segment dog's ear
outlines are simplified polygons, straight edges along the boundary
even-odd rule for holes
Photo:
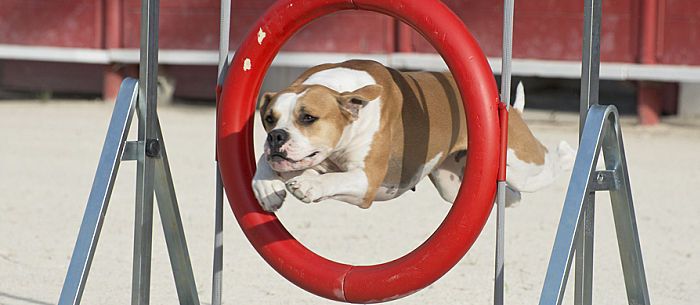
[[[258,105],[259,107],[259,113],[264,114],[269,106],[272,99],[272,97],[277,93],[271,92],[266,92],[261,95]]]
[[[368,85],[351,92],[344,92],[339,95],[338,100],[340,106],[351,114],[353,119],[357,119],[360,110],[364,107],[370,102],[378,98],[381,94],[383,90],[382,86],[374,84],[372,85]]]

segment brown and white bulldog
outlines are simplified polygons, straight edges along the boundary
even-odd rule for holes
[[[445,201],[453,202],[459,190],[464,170],[467,145],[467,132],[464,112],[458,88],[451,74],[434,72],[401,72],[373,61],[351,60],[341,63],[320,65],[307,70],[287,88],[279,92],[262,94],[260,113],[263,124],[268,134],[263,154],[258,163],[252,186],[256,197],[265,211],[275,211],[280,208],[288,192],[307,204],[331,198],[365,208],[371,207],[372,202],[393,199],[410,190],[427,175]],[[566,142],[561,142],[556,152],[552,153],[535,138],[521,117],[524,106],[524,96],[522,85],[518,85],[514,110],[510,112],[508,148],[508,203],[520,201],[520,191],[533,192],[551,183],[561,171],[570,167],[575,153]]]

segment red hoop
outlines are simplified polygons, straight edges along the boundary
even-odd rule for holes
[[[470,248],[484,226],[493,204],[498,168],[499,149],[498,94],[492,72],[481,50],[459,18],[440,1],[383,0],[326,0],[320,1],[282,0],[275,3],[258,21],[236,52],[224,84],[222,98],[219,105],[217,126],[218,156],[223,180],[233,212],[245,234],[262,257],[283,276],[305,290],[333,300],[362,303],[388,301],[416,292],[437,280],[456,264]],[[459,86],[465,106],[468,128],[467,170],[457,200],[441,225],[427,241],[410,253],[393,261],[373,266],[354,266],[330,261],[308,250],[289,233],[273,214],[265,212],[259,207],[250,186],[255,167],[252,135],[256,98],[267,70],[283,43],[304,25],[317,18],[341,10],[351,9],[375,11],[401,19],[422,34],[445,59]],[[260,41],[258,31],[265,32],[265,37]]]

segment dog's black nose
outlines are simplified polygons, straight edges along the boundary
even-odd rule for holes
[[[278,148],[282,146],[289,138],[289,134],[285,130],[279,129],[275,129],[270,132],[267,137],[267,141],[270,147],[273,148]]]

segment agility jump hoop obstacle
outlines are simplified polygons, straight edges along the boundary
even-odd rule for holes
[[[235,190],[236,195],[228,197],[233,211],[244,232],[256,249],[272,267],[289,280],[312,293],[334,300],[361,303],[395,299],[423,288],[439,278],[461,259],[475,240],[485,223],[491,210],[495,191],[499,157],[498,94],[494,79],[485,57],[461,21],[443,4],[436,1],[407,1],[400,10],[390,1],[359,1],[336,0],[332,1],[278,1],[261,17],[236,53],[230,65],[219,106],[218,157],[225,189]],[[289,234],[273,214],[263,212],[249,187],[256,165],[251,139],[255,101],[265,73],[282,44],[302,26],[319,17],[341,10],[351,9],[373,10],[398,18],[418,29],[445,58],[462,90],[467,116],[468,129],[470,137],[467,165],[470,169],[465,176],[461,194],[443,223],[427,241],[411,253],[394,261],[373,266],[352,266],[330,261],[309,251]],[[260,42],[258,33],[265,33],[265,39]],[[428,11],[432,18],[424,18]],[[451,43],[440,43],[446,39]]]
[[[274,3],[252,28],[229,63],[230,0],[221,0],[219,75],[217,91],[217,154],[214,262],[212,282],[212,304],[221,304],[222,277],[223,191],[225,185],[232,210],[246,236],[257,251],[277,272],[301,288],[325,298],[352,303],[374,303],[392,300],[411,294],[433,283],[448,271],[465,255],[484,227],[493,206],[494,194],[497,202],[497,229],[494,304],[503,304],[504,267],[505,146],[507,137],[507,114],[510,97],[510,64],[512,45],[513,0],[504,0],[504,50],[500,99],[492,73],[485,56],[461,20],[441,1],[377,0],[281,0]],[[266,72],[280,48],[299,29],[313,20],[340,10],[368,10],[392,16],[408,24],[425,37],[442,56],[455,78],[465,106],[468,131],[467,169],[457,199],[439,228],[419,247],[399,259],[374,266],[353,266],[328,260],[308,250],[289,233],[274,215],[261,209],[250,188],[255,165],[252,135],[256,99]],[[122,160],[137,160],[136,213],[132,286],[132,304],[149,304],[153,199],[156,195],[180,304],[200,304],[156,109],[159,0],[142,0],[140,81],[125,79],[118,95],[86,209],[58,304],[79,304],[81,299],[119,165]],[[576,304],[592,304],[592,284],[594,191],[610,191],[629,304],[649,304],[649,300],[618,117],[615,106],[598,106],[599,37],[600,33],[600,0],[585,0],[580,143],[539,304],[561,304],[574,255],[576,270],[574,299]],[[126,141],[134,111],[138,114],[138,141]],[[605,170],[595,170],[601,147],[605,158]]]

